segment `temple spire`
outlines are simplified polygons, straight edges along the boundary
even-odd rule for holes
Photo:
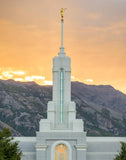
[[[61,56],[65,55],[63,44],[63,27],[64,17],[64,13],[65,9],[63,8],[62,7],[60,13],[61,11],[61,45],[59,55],[63,55]]]

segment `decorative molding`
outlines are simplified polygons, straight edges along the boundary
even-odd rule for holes
[[[23,156],[30,155],[36,155],[36,152],[23,152]]]
[[[28,142],[28,143],[32,142],[36,142],[36,137],[14,137],[13,141],[24,142]]]
[[[36,146],[36,150],[46,150],[48,147],[48,145],[36,145],[35,148]]]
[[[126,137],[86,137],[87,143],[89,142],[93,143],[91,142],[95,143],[95,142],[99,143],[97,142],[102,143],[100,142],[104,143],[108,143],[112,142],[116,143],[122,141],[126,142],[124,141],[126,141]]]
[[[87,150],[87,145],[75,145],[75,148],[78,150]]]

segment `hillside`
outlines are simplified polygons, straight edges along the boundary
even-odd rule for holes
[[[126,95],[119,91],[115,90],[112,86],[100,85],[99,86],[93,85],[88,85],[78,82],[72,82],[72,101],[75,101],[76,105],[77,113],[77,118],[81,118],[84,120],[85,130],[89,136],[125,136],[126,134]],[[48,101],[52,100],[52,86],[40,86],[33,82],[17,82],[10,80],[5,81],[0,79],[0,128],[9,127],[13,133],[14,136],[34,136],[38,130],[39,122],[41,118],[46,118],[47,106]]]

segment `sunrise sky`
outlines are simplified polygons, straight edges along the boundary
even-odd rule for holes
[[[64,44],[66,55],[70,56],[72,61],[72,80],[80,81],[89,84],[108,84],[121,91],[126,94],[126,0],[55,0],[0,0],[0,79],[13,79],[17,81],[35,81],[40,84],[51,84],[52,76],[52,58],[58,54],[60,45],[60,8],[68,8],[65,12],[64,29]]]

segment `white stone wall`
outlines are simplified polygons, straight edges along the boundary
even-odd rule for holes
[[[20,160],[36,160],[36,147],[35,149],[36,143],[36,137],[14,137],[14,141],[17,141],[19,143],[19,147],[21,150],[23,154],[22,155],[22,159]]]
[[[120,149],[120,142],[126,142],[126,137],[88,137],[86,138],[87,144],[87,152],[86,154],[87,160],[113,160],[115,156],[119,153]],[[21,149],[23,153],[22,160],[36,160],[36,137],[15,137],[14,140],[19,142],[19,146]],[[42,160],[44,160],[43,158]],[[84,151],[85,153],[85,150]]]
[[[87,147],[88,145],[87,154],[87,160],[113,160],[115,156],[119,153],[120,149],[120,142],[123,141],[121,142],[126,142],[126,137],[99,137],[87,137]]]

